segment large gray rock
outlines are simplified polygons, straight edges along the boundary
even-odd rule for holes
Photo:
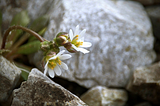
[[[21,74],[21,70],[17,67],[2,56],[0,56],[0,102],[6,102],[11,95],[14,88],[18,82]]]
[[[124,87],[127,83],[127,82],[135,67],[149,64],[153,62],[155,58],[155,54],[153,50],[153,41],[152,30],[151,24],[143,7],[139,4],[134,2],[128,1],[118,1],[94,0],[90,1],[82,0],[70,0],[68,1],[62,0],[60,1],[55,1],[54,7],[49,13],[51,16],[50,20],[50,24],[46,33],[45,38],[51,41],[59,31],[67,31],[67,33],[70,28],[74,28],[78,23],[81,29],[86,28],[87,30],[86,36],[86,41],[92,42],[93,46],[89,49],[90,53],[85,55],[81,53],[76,53],[71,59],[67,61],[69,67],[69,71],[63,71],[61,76],[75,82],[88,88],[98,85],[110,86],[119,87]],[[39,52],[30,59],[36,66],[40,68],[39,64],[42,58],[42,54]]]
[[[51,80],[46,76],[38,70],[36,69],[32,69],[32,70],[30,73],[27,81],[22,83],[21,87],[19,89],[15,89],[14,91],[14,95],[13,99],[12,106],[88,106],[76,96],[61,86],[57,84]]]
[[[160,106],[160,91],[159,93],[160,89],[160,62],[153,65],[144,67],[138,67],[134,72],[133,76],[130,80],[129,85],[128,83],[127,90],[128,90],[133,93],[136,94],[137,94],[142,97],[142,98],[151,102],[155,104],[159,104]]]
[[[95,87],[91,89],[87,92],[81,96],[81,99],[90,106],[124,106],[128,98],[127,93],[126,91],[118,89],[110,89],[102,86],[99,86]]]

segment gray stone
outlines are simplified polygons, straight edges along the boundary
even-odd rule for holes
[[[128,98],[127,93],[126,91],[118,89],[109,89],[105,87],[101,86],[97,86],[97,87],[92,88],[87,92],[81,96],[81,99],[90,106],[124,106]]]
[[[21,70],[17,67],[2,56],[0,56],[0,102],[4,102],[7,101],[10,96],[11,95],[14,88],[19,80],[21,74]]]
[[[51,106],[88,106],[76,96],[61,86],[57,84],[50,79],[38,70],[33,68],[29,75],[28,80],[22,83],[20,88],[14,90],[14,95],[13,99],[12,106],[48,106],[48,105]]]
[[[149,5],[160,4],[160,0],[135,0],[133,1],[137,1],[143,4],[144,5]]]
[[[146,10],[151,20],[153,27],[153,32],[156,38],[158,38],[159,41],[160,39],[160,29],[159,31],[160,27],[160,5],[158,6],[154,6],[146,7]]]
[[[158,63],[157,63],[151,66],[141,67],[139,67],[134,71],[133,78],[131,78],[129,83],[127,87],[127,89],[131,92],[135,94],[137,94],[142,97],[142,98],[151,102],[155,104],[159,104],[160,106],[160,91],[159,93],[160,89],[160,62]]]
[[[148,17],[141,4],[129,1],[118,1],[94,0],[90,1],[82,0],[68,0],[70,1],[61,0],[56,2],[53,9],[49,11],[50,17],[50,24],[46,33],[44,37],[49,40],[52,40],[59,31],[64,31],[68,32],[70,28],[74,28],[78,23],[81,29],[86,28],[87,30],[86,36],[86,40],[93,44],[91,48],[89,48],[90,52],[89,54],[85,54],[79,53],[74,54],[71,59],[67,61],[69,67],[69,71],[62,71],[62,77],[78,83],[83,86],[88,88],[99,85],[118,87],[122,87],[126,86],[128,80],[134,69],[139,66],[147,65],[153,62],[156,56],[153,50],[153,43],[154,39],[152,35],[152,27]],[[31,57],[31,61],[39,68],[43,70],[39,64],[43,57],[40,52]]]
[[[153,106],[151,104],[147,102],[145,102],[141,103],[133,106]]]

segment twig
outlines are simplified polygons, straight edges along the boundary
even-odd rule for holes
[[[41,42],[45,41],[45,39],[40,36],[40,35],[33,31],[25,27],[19,26],[18,25],[10,27],[5,31],[2,43],[2,45],[1,49],[4,49],[5,47],[5,43],[7,39],[8,34],[9,36],[10,31],[16,29],[20,29],[29,33],[34,36]]]

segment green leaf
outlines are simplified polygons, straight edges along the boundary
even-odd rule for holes
[[[32,67],[24,65],[25,64],[19,63],[14,61],[15,64],[18,68],[19,66],[19,68],[21,71],[21,76],[22,80],[27,80],[28,78],[28,76],[32,68]]]
[[[26,55],[36,52],[40,49],[40,41],[32,41],[34,42],[30,42],[26,44],[21,46],[21,47],[18,48],[17,53],[22,54],[26,54]]]
[[[49,17],[47,16],[44,16],[40,17],[34,20],[30,27],[30,29],[36,32],[39,32],[40,31],[47,26],[49,21]]]
[[[14,16],[11,22],[10,26],[16,25],[27,26],[29,24],[30,20],[29,15],[28,17],[28,13],[25,9],[24,11],[22,11]],[[8,38],[8,41],[12,41],[12,45],[17,39],[18,37],[19,39],[19,37],[23,31],[21,30],[14,30],[12,31],[11,32],[11,33]]]
[[[40,17],[34,20],[32,24],[31,25],[30,29],[36,32],[38,32],[38,34],[42,36],[45,32],[47,28],[46,28],[48,24],[49,20],[49,18],[46,14],[45,16]],[[29,42],[35,40],[36,38],[34,36],[30,36],[29,41]]]
[[[17,25],[25,26],[28,25],[28,24],[30,21],[28,14],[29,13],[25,10],[23,11],[22,11],[14,16],[11,22],[10,26]]]
[[[23,70],[21,70],[22,72],[21,73],[21,77],[25,80],[29,79],[28,78],[29,73]]]

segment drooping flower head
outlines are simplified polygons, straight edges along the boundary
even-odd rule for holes
[[[46,58],[46,63],[44,69],[45,67],[44,73],[46,75],[47,71],[49,75],[52,79],[55,75],[56,72],[56,75],[59,75],[57,76],[61,75],[61,68],[65,69],[63,70],[68,70],[68,66],[63,62],[60,60],[65,60],[71,58],[71,55],[69,54],[62,54],[66,51],[64,50],[61,51],[56,55],[51,56],[53,57],[47,56],[46,56],[45,60]]]
[[[68,41],[70,41],[73,48],[77,51],[79,51],[85,54],[85,53],[89,53],[89,51],[83,48],[87,47],[91,47],[92,44],[89,42],[84,42],[84,37],[86,30],[87,29],[85,29],[80,32],[79,29],[79,25],[77,25],[75,30],[73,34],[73,32],[70,28],[69,34],[70,40]]]

